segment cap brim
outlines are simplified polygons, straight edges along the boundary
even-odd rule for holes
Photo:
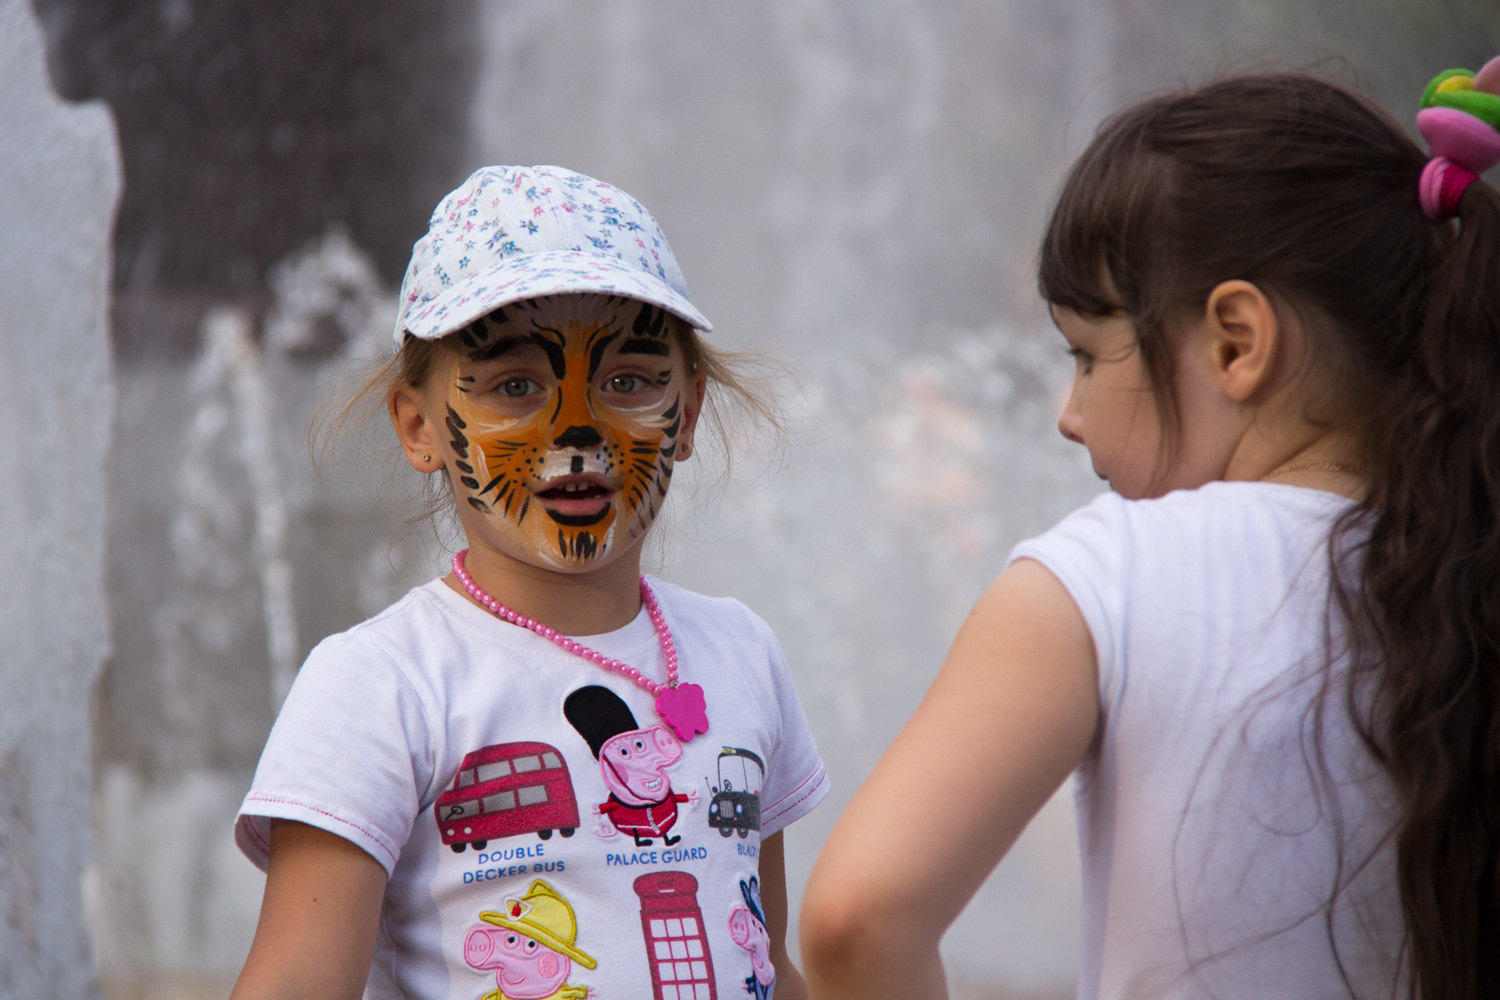
[[[618,258],[599,256],[580,251],[564,250],[523,254],[501,262],[454,285],[432,299],[412,308],[402,320],[404,332],[423,340],[437,339],[460,329],[489,312],[513,302],[554,294],[593,293],[623,296],[656,305],[672,313],[702,332],[712,331],[712,324],[683,296],[661,280]]]

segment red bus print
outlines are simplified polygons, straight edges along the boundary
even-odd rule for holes
[[[696,897],[697,881],[692,875],[681,872],[661,872],[641,876],[632,884],[641,901],[641,916],[655,1000],[716,1000],[713,966],[700,909]]]
[[[569,772],[558,749],[541,742],[517,742],[489,746],[466,754],[450,788],[437,799],[434,809],[442,841],[457,853],[471,845],[481,851],[489,840],[533,833],[548,840],[555,828],[565,837],[571,837],[579,825],[579,814]]]

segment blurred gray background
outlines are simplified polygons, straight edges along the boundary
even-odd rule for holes
[[[689,463],[648,559],[661,575],[709,593],[737,595],[769,621],[784,644],[836,789],[825,805],[787,834],[793,901],[836,814],[919,699],[965,612],[1017,540],[1041,530],[1100,489],[1081,450],[1065,446],[1052,424],[1071,369],[1036,297],[1031,266],[1050,197],[1101,117],[1133,96],[1238,69],[1310,66],[1373,92],[1408,122],[1427,78],[1450,65],[1477,67],[1500,49],[1500,10],[1492,0],[799,0],[758,4],[668,0],[30,0],[52,85],[64,99],[107,104],[117,128],[121,190],[113,235],[111,427],[104,466],[102,566],[111,648],[92,696],[93,852],[83,851],[82,907],[105,998],[226,997],[253,930],[262,880],[233,847],[228,828],[285,688],[307,650],[441,570],[452,537],[409,520],[411,487],[379,422],[333,447],[318,474],[309,458],[308,425],[342,369],[387,350],[396,284],[434,203],[479,164],[556,163],[611,181],[638,197],[660,219],[718,344],[768,353],[795,371],[770,387],[788,416],[780,441],[731,420],[722,459]],[[1071,805],[1065,788],[986,884],[944,943],[956,997],[1046,998],[1070,996],[1077,949],[1077,867]]]

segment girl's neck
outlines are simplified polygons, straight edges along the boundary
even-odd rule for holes
[[[564,634],[573,636],[599,634],[623,627],[635,618],[641,607],[639,585],[640,547],[639,543],[598,569],[575,573],[562,573],[537,567],[488,548],[471,547],[465,561],[467,571],[478,587],[517,613],[535,619]],[[444,577],[445,584],[479,607],[453,573]]]
[[[1326,433],[1279,447],[1268,446],[1271,442],[1259,442],[1263,446],[1247,449],[1248,453],[1239,455],[1225,478],[1254,480],[1321,490],[1342,495],[1357,501],[1363,499],[1367,492],[1366,472],[1358,458],[1358,450],[1345,435]]]

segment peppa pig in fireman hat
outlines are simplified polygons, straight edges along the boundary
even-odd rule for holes
[[[498,989],[483,1000],[569,1000],[586,998],[588,988],[567,985],[574,960],[588,969],[596,968],[596,960],[576,946],[577,922],[572,907],[546,880],[536,879],[523,897],[507,898],[502,912],[481,912],[480,919],[490,926],[476,926],[468,933],[464,948],[467,965],[481,971],[495,971]]]

